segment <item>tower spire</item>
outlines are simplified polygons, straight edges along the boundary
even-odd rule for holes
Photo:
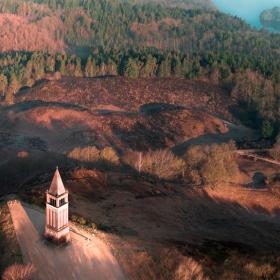
[[[57,166],[51,185],[49,189],[49,193],[55,196],[59,196],[65,193],[65,188],[60,175],[59,171],[58,166]]]

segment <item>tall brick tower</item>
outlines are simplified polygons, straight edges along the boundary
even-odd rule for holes
[[[45,237],[48,239],[50,239],[56,243],[62,243],[70,241],[70,234],[68,220],[68,192],[65,188],[60,175],[58,168],[57,168],[54,175],[51,185],[49,189],[46,193],[46,214]]]

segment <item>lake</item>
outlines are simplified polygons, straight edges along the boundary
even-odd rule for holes
[[[266,9],[270,9],[276,6],[280,7],[280,0],[213,0],[214,3],[219,10],[225,13],[231,14],[231,15],[240,17],[241,18],[248,22],[251,26],[258,28],[262,27],[259,17],[262,11]]]

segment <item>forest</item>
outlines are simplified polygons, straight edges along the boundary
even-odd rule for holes
[[[30,23],[39,25],[48,19],[48,28],[54,31],[54,40],[63,40],[66,46],[64,51],[51,52],[40,49],[31,52],[27,50],[3,52],[0,57],[0,89],[4,102],[9,104],[13,103],[13,95],[24,87],[31,87],[37,81],[53,73],[57,76],[93,77],[109,75],[119,75],[133,78],[178,77],[189,79],[207,78],[227,89],[228,93],[242,105],[247,112],[243,118],[247,123],[263,130],[263,137],[270,137],[278,133],[280,108],[279,90],[280,74],[280,61],[279,57],[280,35],[253,29],[240,19],[223,14],[214,9],[209,9],[209,1],[199,1],[200,6],[193,6],[194,1],[173,1],[174,5],[167,5],[165,1],[99,0],[3,0],[0,4],[0,11],[3,15],[7,13],[26,18]],[[188,4],[188,8],[181,8],[181,3]],[[49,26],[52,21],[55,26]]]

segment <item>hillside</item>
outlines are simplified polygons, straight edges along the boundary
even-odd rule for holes
[[[163,179],[147,174],[138,174],[129,162],[137,157],[138,152],[151,152],[163,148],[171,149],[182,144],[199,144],[204,139],[211,143],[227,142],[229,138],[248,140],[253,134],[251,130],[233,125],[225,125],[224,119],[236,122],[232,109],[235,105],[225,90],[207,81],[190,81],[178,78],[160,79],[134,79],[119,77],[93,78],[65,78],[60,80],[43,81],[29,89],[23,89],[16,96],[14,105],[5,107],[1,112],[0,184],[2,193],[18,192],[26,201],[41,205],[51,175],[50,170],[58,163],[63,173],[63,177],[71,194],[71,215],[77,215],[95,223],[98,229],[97,236],[105,240],[113,249],[127,277],[131,279],[155,279],[178,279],[189,274],[190,265],[198,273],[214,279],[224,279],[225,275],[230,275],[234,279],[244,276],[250,280],[260,273],[256,267],[260,265],[264,269],[269,266],[261,275],[279,275],[276,248],[280,247],[278,236],[279,225],[273,216],[278,210],[279,198],[268,188],[255,189],[251,186],[256,173],[275,174],[278,170],[273,166],[240,158],[236,159],[240,167],[240,176],[233,182],[225,182],[221,186],[210,187],[193,185],[185,178]],[[120,161],[114,165],[86,161],[88,149],[78,161],[68,156],[69,152],[89,147],[111,147],[116,151]],[[183,157],[185,152],[177,154]]]
[[[238,101],[244,114],[243,122],[261,130],[264,123],[268,123],[273,129],[270,136],[275,136],[278,132],[279,111],[276,105],[279,98],[280,62],[279,49],[280,35],[262,31],[257,31],[238,18],[221,13],[214,9],[201,9],[196,6],[188,8],[170,7],[165,0],[159,3],[112,0],[78,1],[19,1],[12,2],[5,0],[1,2],[2,24],[1,32],[6,39],[1,41],[0,50],[11,51],[0,54],[0,88],[3,103],[12,104],[16,92],[25,87],[31,87],[37,82],[47,77],[88,77],[123,76],[131,78],[170,78],[205,79],[227,89],[233,99]],[[194,1],[176,1],[175,3],[190,4]]]
[[[278,41],[277,37],[251,29],[247,24],[239,19],[221,13],[213,9],[200,9],[200,7],[211,6],[211,1],[167,1],[124,1],[116,0],[112,1],[106,0],[84,1],[80,2],[64,1],[62,5],[59,1],[21,1],[13,3],[8,0],[3,0],[0,9],[1,13],[15,14],[28,23],[38,29],[45,28],[41,31],[50,43],[55,41],[54,47],[48,44],[47,50],[60,50],[63,46],[62,42],[67,46],[63,49],[85,55],[86,51],[92,47],[96,48],[100,47],[118,49],[133,47],[142,47],[151,46],[166,50],[178,50],[192,54],[197,51],[223,51],[231,49],[231,51],[246,52],[249,48],[257,52],[264,44],[273,51],[278,47],[273,43]],[[25,50],[33,50],[32,45],[37,47],[34,35],[26,46]],[[2,29],[12,38],[13,27],[11,31],[7,24]],[[133,28],[140,24],[143,28],[143,34]],[[14,50],[8,41],[5,50]],[[40,50],[45,50],[46,48],[42,45]],[[184,10],[185,6],[189,8]]]
[[[41,209],[45,206],[45,192],[49,185],[54,169],[58,166],[70,195],[69,214],[72,227],[105,242],[117,260],[127,280],[249,280],[280,279],[279,234],[280,172],[280,139],[277,135],[280,130],[280,35],[253,29],[243,21],[218,11],[210,0],[0,0],[0,119],[0,248],[5,248],[0,264],[0,273],[10,264],[22,261],[8,211],[6,201],[17,199],[37,209],[36,219],[43,225]],[[103,267],[102,251],[85,240],[78,252],[77,271],[82,271],[84,263],[93,269],[90,252],[102,253],[94,259]],[[37,273],[44,279],[44,272],[52,269],[52,264],[43,262],[39,257],[34,263],[45,268]],[[27,238],[26,248],[36,247],[36,242]],[[55,261],[57,255],[50,245],[48,252]],[[271,27],[271,14],[265,16],[266,25]],[[63,255],[61,250],[59,256],[65,265]],[[27,223],[33,222],[26,215]],[[44,253],[45,243],[40,248]]]
[[[200,137],[207,134],[222,135],[228,132],[222,119],[235,120],[231,112],[232,103],[221,88],[206,82],[188,81],[181,79],[147,79],[139,80],[115,77],[98,79],[73,78],[65,78],[59,81],[45,81],[29,89],[22,90],[16,97],[16,104],[1,111],[1,147],[7,147],[0,152],[6,156],[0,168],[0,174],[6,174],[14,171],[8,171],[12,165],[22,164],[16,154],[24,151],[29,153],[34,162],[30,162],[31,166],[43,156],[45,160],[32,177],[46,171],[57,159],[64,165],[65,155],[77,147],[95,146],[101,148],[110,146],[120,153],[154,150],[174,147],[191,139]],[[14,176],[5,176],[1,182],[1,192],[12,191],[12,185],[16,186],[19,179],[23,182],[29,178],[32,168]]]
[[[120,77],[86,78],[65,77],[60,80],[43,80],[32,87],[23,89],[16,94],[14,105],[3,107],[0,116],[0,176],[1,194],[18,193],[27,202],[42,205],[53,167],[58,164],[63,172],[63,177],[71,194],[71,216],[84,217],[90,226],[93,222],[98,231],[94,233],[111,246],[126,276],[130,279],[160,279],[180,279],[189,275],[191,269],[201,276],[222,280],[228,274],[233,280],[244,276],[248,279],[258,279],[256,275],[279,275],[279,262],[275,250],[280,247],[278,236],[279,225],[273,215],[278,212],[279,199],[270,188],[262,185],[259,189],[253,187],[256,174],[261,173],[268,177],[278,172],[276,166],[234,157],[240,169],[238,177],[233,181],[228,181],[218,186],[208,187],[191,183],[186,175],[167,179],[136,171],[133,164],[140,152],[152,153],[162,149],[175,150],[179,158],[184,158],[186,149],[195,144],[227,142],[231,139],[247,141],[258,136],[250,129],[236,125],[234,109],[237,105],[223,88],[206,80],[188,80],[181,78],[157,78],[135,79]],[[92,150],[95,154],[105,148],[112,153],[107,158],[109,162],[88,161]]]

